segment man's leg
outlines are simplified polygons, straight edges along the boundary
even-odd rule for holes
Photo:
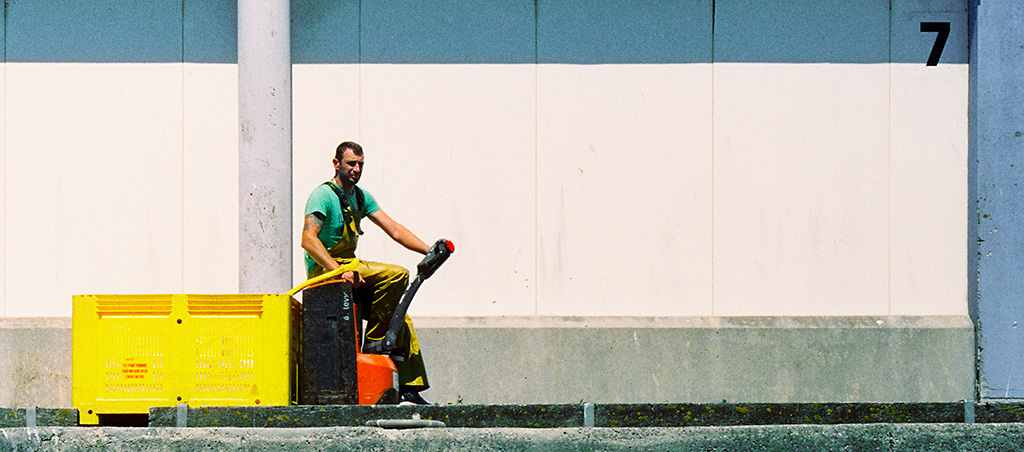
[[[405,319],[406,328],[400,333],[397,342],[399,348],[406,347],[407,353],[403,362],[396,363],[402,388],[418,392],[429,388],[429,384],[427,379],[425,366],[420,349],[411,318],[407,315]],[[403,379],[403,375],[409,377]]]
[[[367,317],[366,341],[378,341],[383,339],[395,309],[401,300],[409,281],[409,272],[400,266],[361,260],[359,265],[356,269],[364,280],[364,285],[354,291],[357,300],[370,300],[370,305]],[[405,321],[406,327],[400,331],[396,343],[398,353],[406,359],[402,362],[395,363],[398,369],[400,386],[403,391],[422,391],[429,387],[425,367],[411,319],[407,315]]]

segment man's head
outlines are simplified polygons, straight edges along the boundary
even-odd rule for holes
[[[347,141],[340,144],[336,150],[336,155],[333,160],[333,164],[336,172],[335,177],[339,181],[342,188],[348,189],[354,186],[358,183],[363,167],[364,160],[362,147],[358,144],[354,142]]]
[[[362,146],[357,143],[350,141],[340,143],[336,150],[336,154],[335,159],[341,160],[343,155],[346,150],[351,150],[355,155],[359,156],[363,156],[363,151]]]

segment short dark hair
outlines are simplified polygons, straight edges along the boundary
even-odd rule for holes
[[[351,150],[354,154],[359,156],[363,155],[363,150],[361,146],[357,143],[351,141],[347,141],[341,143],[336,150],[336,154],[335,159],[342,160],[344,152],[347,150]]]

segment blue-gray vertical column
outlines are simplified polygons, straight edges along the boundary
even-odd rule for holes
[[[290,25],[290,4],[288,0],[238,0],[239,161],[239,287],[241,293],[281,293],[290,289],[292,270],[292,127]]]
[[[985,398],[1024,398],[1024,76],[1024,3],[1019,0],[984,0],[976,4],[974,47],[972,57],[972,125],[973,167],[977,223],[977,255],[969,257],[977,260],[977,318],[979,333],[980,395]]]
[[[0,9],[0,136],[6,135],[6,24],[7,2],[5,1]],[[6,275],[6,191],[6,182],[0,181],[0,275]],[[6,181],[6,141],[0,138],[0,178]],[[0,282],[0,317],[6,316],[6,290],[5,286],[6,280]]]

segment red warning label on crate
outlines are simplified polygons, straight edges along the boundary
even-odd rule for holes
[[[122,377],[126,379],[141,379],[146,377],[149,372],[149,368],[147,363],[126,362],[122,363],[121,370]]]

